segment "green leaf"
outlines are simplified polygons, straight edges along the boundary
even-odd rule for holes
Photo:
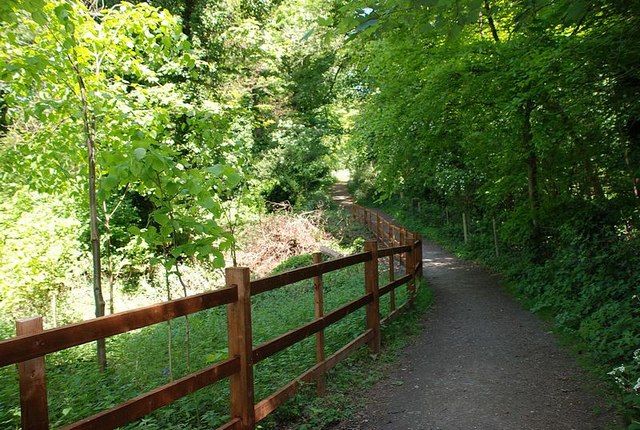
[[[179,189],[179,184],[173,181],[169,181],[165,186],[165,190],[169,195],[173,195],[177,193]]]
[[[54,12],[57,18],[62,22],[66,21],[68,18],[70,14],[69,7],[66,3],[63,3],[54,8]]]
[[[214,175],[219,176],[223,173],[224,169],[224,168],[221,164],[217,164],[213,166],[207,168],[206,171]]]
[[[42,10],[31,11],[31,16],[34,21],[39,25],[43,25],[47,24],[48,17],[47,16]]]
[[[227,350],[220,350],[222,351],[217,351],[213,353],[209,354],[207,354],[206,359],[207,364],[208,364],[223,360],[227,358],[228,354]]]
[[[135,162],[130,162],[129,165],[130,172],[135,176],[138,177],[142,174],[143,170],[143,166],[139,161],[135,160],[133,161]]]
[[[145,156],[147,152],[145,148],[139,147],[133,151],[134,157],[138,160],[142,160]]]
[[[334,25],[334,19],[331,17],[320,17],[317,19],[317,23],[321,26],[329,27]]]
[[[239,184],[241,182],[242,178],[238,173],[234,172],[227,176],[226,181],[229,188],[233,188]]]
[[[210,253],[213,257],[213,263],[214,267],[219,268],[224,268],[226,264],[223,254],[216,250],[214,250]]]
[[[166,213],[160,212],[153,212],[153,217],[156,222],[162,226],[166,225],[170,223],[170,218]]]
[[[193,195],[198,195],[203,189],[202,183],[195,179],[188,183],[188,189],[190,194]]]
[[[119,185],[119,179],[116,175],[112,174],[110,174],[102,178],[103,188],[107,191],[113,190],[115,188]]]
[[[214,249],[211,245],[205,245],[197,247],[197,251],[198,253],[200,258],[204,258],[208,256],[212,253],[213,253]]]
[[[164,163],[162,159],[156,156],[152,158],[151,162],[151,166],[154,170],[158,172],[162,172],[163,171],[165,167]]]
[[[160,234],[161,238],[167,238],[171,236],[174,230],[173,229],[172,225],[170,223],[168,224],[162,225],[160,229]]]
[[[211,211],[215,211],[214,210],[217,206],[213,198],[209,196],[200,200],[199,202],[201,206]]]
[[[353,32],[355,33],[359,33],[363,32],[368,29],[377,25],[379,21],[378,19],[369,19],[356,27]]]
[[[315,29],[310,29],[303,35],[301,39],[302,41],[306,41],[315,33]]]

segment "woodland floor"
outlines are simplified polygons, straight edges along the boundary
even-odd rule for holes
[[[335,426],[334,430],[396,429],[400,430],[513,429],[559,430],[570,429],[582,430],[620,428],[615,413],[595,394],[588,375],[578,367],[565,348],[561,347],[547,324],[521,306],[503,288],[499,277],[471,263],[460,260],[426,239],[423,246],[424,275],[429,288],[433,291],[433,306],[423,319],[424,329],[403,352],[397,363],[386,377],[362,395],[366,405],[351,421]],[[349,203],[346,187],[342,183],[336,188],[335,199]]]

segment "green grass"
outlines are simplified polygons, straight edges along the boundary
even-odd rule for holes
[[[382,352],[377,356],[372,356],[366,347],[361,348],[329,372],[327,382],[327,396],[320,398],[316,397],[313,383],[303,390],[260,424],[260,429],[280,429],[284,428],[307,429],[323,429],[348,418],[361,407],[364,400],[362,396],[362,392],[383,376],[386,368],[396,360],[399,352],[411,337],[421,330],[420,319],[431,303],[430,291],[423,286],[418,291],[415,306],[408,309],[404,315],[382,328]],[[353,338],[344,335],[352,329],[355,333],[353,337],[363,331],[364,313],[349,322],[345,322],[345,328],[333,326],[326,331],[326,338],[342,337],[345,343]],[[406,288],[402,287],[397,290],[396,300],[399,305],[406,299]],[[388,295],[381,299],[381,312],[383,316],[388,312]],[[383,308],[383,300],[387,303]],[[341,346],[339,341],[336,347]]]
[[[46,360],[50,418],[54,427],[70,423],[108,408],[169,382],[168,325],[164,323],[110,338],[107,343],[109,364],[108,370],[102,374],[96,370],[93,345],[85,345],[49,355]],[[385,352],[374,360],[364,347],[332,372],[328,381],[329,396],[316,400],[312,389],[307,389],[261,423],[261,429],[281,428],[287,422],[296,421],[296,428],[317,429],[348,416],[350,411],[350,392],[361,389],[381,374],[381,367],[402,344],[403,335],[415,330],[419,313],[415,309],[405,318],[396,321],[383,331]],[[252,299],[253,343],[257,345],[314,319],[313,280],[307,280],[262,294]],[[163,408],[126,427],[150,429],[194,429],[215,428],[229,419],[229,382],[221,381]],[[257,364],[254,369],[256,401],[266,397],[315,364],[314,341],[311,337]],[[190,366],[192,372],[226,357],[226,314],[224,306],[190,315]],[[363,264],[324,275],[325,312],[329,312],[364,294]],[[0,369],[0,427],[6,429],[19,428],[18,384],[14,366]],[[325,331],[326,352],[329,356],[365,330],[364,308],[350,315]],[[185,357],[185,321],[181,318],[171,323],[173,377],[178,378],[189,373]],[[422,287],[416,309],[423,310],[429,302],[428,291]],[[304,255],[284,264],[284,268],[291,268],[308,261]],[[396,300],[399,305],[406,299],[406,288],[400,287]],[[388,312],[388,295],[381,300],[381,312]],[[385,274],[381,273],[381,286],[385,281]]]
[[[334,238],[336,248],[345,254],[351,254],[361,252],[366,239],[374,238],[372,234],[363,224],[352,219],[351,214],[346,211],[333,202],[323,210],[323,217],[325,221],[324,229]]]

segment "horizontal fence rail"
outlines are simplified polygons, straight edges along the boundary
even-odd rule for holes
[[[418,276],[422,276],[422,237],[417,233],[408,230],[382,214],[379,211],[366,208],[355,203],[351,205],[351,213],[353,219],[363,223],[375,236],[379,242],[389,248],[379,250],[379,257],[390,256],[390,249],[401,249],[401,251],[407,253],[412,251],[412,249],[417,248],[416,264],[420,264],[417,272]],[[404,255],[399,255],[400,262],[405,262]],[[419,247],[415,244],[419,242]],[[404,245],[408,243],[412,245]]]
[[[151,325],[237,301],[237,286],[232,287],[187,297],[132,310],[118,313],[37,333],[20,336],[0,343],[0,366],[6,365],[38,357],[65,349]]]
[[[356,254],[349,256],[292,270],[257,280],[251,282],[251,292],[252,296],[300,281],[312,278],[333,271],[367,261],[371,259],[371,253],[363,252],[365,253]],[[405,251],[395,250],[395,252],[407,252]]]
[[[129,423],[194,392],[221,380],[230,379],[231,420],[217,429],[254,430],[255,425],[296,393],[302,383],[316,382],[319,396],[325,393],[325,373],[358,348],[366,344],[374,354],[380,351],[380,325],[395,318],[400,310],[412,304],[415,297],[416,279],[421,276],[422,263],[421,238],[375,212],[357,205],[352,205],[352,216],[365,224],[385,247],[379,249],[377,241],[366,241],[364,252],[323,262],[320,253],[314,253],[314,265],[251,281],[249,268],[226,268],[226,288],[43,331],[41,316],[17,321],[17,337],[0,342],[0,366],[17,364],[19,377],[22,426],[25,430],[49,429],[44,357],[48,354],[220,306],[227,306],[229,358],[154,389],[109,409],[66,426],[62,429],[112,429]],[[252,336],[251,297],[304,280],[314,280],[315,317],[312,321],[254,347]],[[255,403],[253,365],[313,335],[316,339],[316,365],[286,384],[273,394]],[[323,274],[363,263],[365,282],[363,295],[325,314],[323,307]],[[324,330],[361,308],[366,308],[366,324],[362,333],[329,357],[324,356]],[[389,283],[379,286],[379,259],[387,261]],[[379,298],[389,293],[390,312],[384,319],[380,318]],[[395,289],[407,284],[407,302],[396,307]],[[396,279],[396,270],[402,270],[402,275]]]

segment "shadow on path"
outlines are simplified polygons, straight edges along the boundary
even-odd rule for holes
[[[347,183],[339,181],[333,185],[332,190],[332,200],[337,203],[343,205],[348,210],[350,210],[353,203],[353,199],[349,192]]]
[[[537,317],[524,309],[500,287],[500,278],[472,264],[456,258],[435,244],[425,240],[423,247],[424,274],[429,288],[433,289],[434,305],[424,318],[424,329],[404,351],[395,368],[366,394],[366,407],[351,422],[339,424],[334,430],[360,429],[447,430],[464,429],[583,430],[615,428],[616,418],[612,412],[596,415],[597,411],[606,411],[606,405],[586,387],[588,378],[575,364],[568,354],[559,347],[555,338]]]

